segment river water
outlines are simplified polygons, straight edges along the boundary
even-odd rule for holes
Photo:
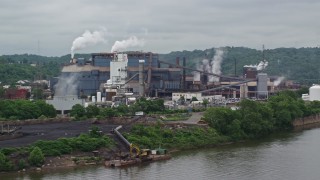
[[[0,174],[0,180],[11,179],[33,179],[37,180],[44,179],[114,179],[134,179],[138,180],[145,179],[180,179],[184,180],[193,179],[251,180],[272,180],[276,179],[283,180],[287,179],[294,180],[316,180],[320,179],[320,128],[299,132],[279,134],[264,140],[257,142],[252,142],[240,143],[213,148],[185,151],[174,154],[171,160],[162,161],[124,168],[106,168],[102,166],[94,166],[44,172],[30,173],[20,173]]]

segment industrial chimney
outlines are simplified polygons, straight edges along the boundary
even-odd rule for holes
[[[144,73],[144,66],[145,60],[139,60],[139,93],[140,97],[144,97],[145,91],[144,76],[143,77]]]

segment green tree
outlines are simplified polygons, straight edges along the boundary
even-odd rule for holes
[[[268,105],[273,111],[273,112],[275,119],[275,124],[277,129],[285,129],[292,128],[292,121],[297,118],[303,117],[304,113],[303,111],[304,109],[307,114],[307,108],[304,107],[304,102],[296,98],[298,97],[294,95],[293,96],[292,92],[285,91],[285,92],[279,94],[275,96],[270,97],[268,100]]]
[[[116,115],[116,111],[112,108],[102,108],[100,111],[100,116],[105,117],[103,118],[107,118],[114,117]]]
[[[0,171],[8,171],[13,170],[13,165],[5,155],[1,152],[0,153]]]
[[[102,132],[99,127],[95,126],[92,126],[90,131],[89,136],[92,138],[98,138],[102,137],[103,133],[102,135]]]
[[[185,97],[182,95],[181,97],[180,95],[179,101],[181,105],[184,105],[185,101]]]
[[[5,90],[1,85],[0,87],[0,99],[3,99],[5,96]],[[0,84],[1,84],[1,83],[0,82]]]
[[[70,112],[70,115],[73,117],[77,118],[81,118],[85,116],[86,114],[85,108],[81,105],[79,104],[77,104],[73,106]]]
[[[274,129],[274,122],[272,109],[270,108],[265,104],[254,101],[248,100],[242,100],[239,105],[240,106],[240,110],[239,111],[241,115],[241,126],[244,132],[249,136],[253,138],[258,137],[262,137],[270,134]]]
[[[191,101],[197,101],[199,100],[195,97],[192,97]]]
[[[90,118],[95,117],[99,115],[100,110],[97,106],[91,105],[89,105],[89,106],[85,108],[87,117]]]
[[[45,159],[43,154],[40,148],[38,147],[34,147],[32,151],[31,151],[28,159],[30,164],[34,166],[38,166],[39,167],[43,164]]]
[[[39,108],[40,112],[40,114],[50,118],[52,118],[56,117],[56,110],[53,105],[48,104],[44,101],[42,100],[38,100],[34,102],[37,107]]]
[[[36,119],[41,116],[41,111],[38,106],[34,103],[30,101],[26,100],[18,100],[14,101],[14,103],[16,105],[17,111],[17,117],[20,119]]]
[[[203,106],[207,107],[208,103],[209,105],[209,100],[207,99],[203,99],[203,104],[202,102]]]
[[[210,126],[214,128],[220,133],[224,135],[230,134],[228,127],[234,120],[239,119],[239,115],[237,111],[234,111],[229,108],[221,107],[211,107],[213,108],[208,108],[205,112],[203,116],[203,118]]]
[[[34,88],[33,90],[32,88],[33,99],[37,100],[40,99],[44,99],[43,89],[39,88]]]

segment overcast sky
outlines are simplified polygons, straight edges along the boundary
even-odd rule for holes
[[[261,50],[263,43],[267,49],[282,47],[315,47],[320,45],[320,1],[316,0],[178,0],[162,0],[156,1],[144,0],[21,0],[0,0],[0,54],[21,54],[25,53],[52,56],[59,56],[69,54],[73,41],[87,30],[92,31],[107,29],[106,40],[95,45],[76,51],[76,53],[109,52],[116,40],[123,40],[133,36],[144,40],[144,46],[134,47],[126,50],[140,50],[158,53],[167,53],[173,51],[191,50],[227,46],[242,46]]]

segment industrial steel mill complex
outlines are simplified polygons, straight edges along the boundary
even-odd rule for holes
[[[187,95],[191,93],[199,100],[214,98],[251,98],[264,99],[276,91],[274,83],[275,79],[269,78],[267,74],[257,70],[257,67],[244,67],[242,76],[238,77],[232,77],[226,76],[201,69],[195,69],[186,67],[187,58],[179,57],[173,60],[160,61],[158,54],[147,52],[124,52],[122,53],[93,53],[90,59],[79,58],[77,59],[72,59],[68,65],[64,66],[60,76],[51,80],[50,85],[55,100],[59,100],[58,104],[51,99],[46,102],[53,104],[57,109],[65,110],[69,109],[75,103],[82,102],[83,106],[87,97],[91,97],[90,101],[95,103],[111,101],[115,101],[114,97],[126,94],[131,96],[131,98],[140,96],[155,97],[167,97],[175,100],[182,96],[186,96],[188,101],[192,97]],[[206,60],[210,65],[212,60]],[[72,101],[68,107],[64,107],[71,101]],[[57,108],[63,104],[64,108]]]

